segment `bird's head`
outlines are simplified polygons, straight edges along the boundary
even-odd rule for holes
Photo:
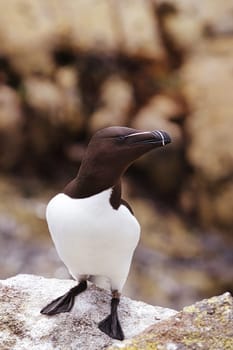
[[[110,127],[102,129],[96,132],[91,139],[88,148],[86,156],[94,162],[96,166],[104,165],[106,167],[112,167],[113,171],[119,169],[123,171],[135,160],[144,154],[156,148],[164,146],[172,141],[170,137],[165,131],[156,130],[152,131],[142,131],[125,127],[119,127]]]
[[[165,131],[156,130],[152,131],[142,131],[125,127],[114,126],[102,129],[96,132],[92,137],[88,145],[87,151],[83,160],[83,164],[88,172],[91,171],[93,175],[97,174],[106,178],[113,177],[120,177],[129,166],[133,162],[142,155],[156,148],[164,146],[172,141],[170,137]]]
[[[99,130],[93,135],[89,143],[76,178],[69,184],[65,187],[65,193],[75,198],[86,197],[96,194],[106,189],[111,188],[120,183],[121,176],[130,165],[131,163],[144,154],[156,148],[164,146],[172,141],[166,132],[158,130],[152,131],[140,131],[135,129],[124,127],[119,127],[110,127]]]

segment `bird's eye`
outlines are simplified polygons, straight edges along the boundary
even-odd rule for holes
[[[117,141],[119,141],[120,142],[125,140],[125,136],[123,135],[117,137]]]

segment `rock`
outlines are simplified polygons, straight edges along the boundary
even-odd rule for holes
[[[57,82],[55,83],[49,79],[42,77],[34,77],[32,76],[24,80],[25,95],[25,99],[32,112],[39,115],[43,118],[47,119],[50,124],[56,128],[58,126],[64,126],[73,132],[78,130],[82,127],[83,121],[80,111],[80,103],[77,86],[77,78],[74,70],[67,68],[61,68],[57,70],[56,78]]]
[[[163,15],[163,29],[166,36],[175,48],[186,52],[190,52],[198,50],[203,43],[211,37],[224,37],[231,36],[233,32],[233,23],[232,16],[233,4],[231,0],[226,0],[223,7],[222,3],[217,0],[207,0],[204,2],[198,2],[194,0],[185,1],[183,0],[157,0],[156,5],[160,10]]]
[[[176,191],[179,186],[180,179],[183,177],[184,167],[182,155],[183,140],[182,129],[179,124],[183,120],[184,108],[180,103],[170,96],[159,94],[152,97],[147,104],[142,107],[132,121],[131,126],[140,130],[166,130],[172,138],[172,143],[166,150],[166,152],[162,149],[157,152],[152,152],[137,161],[137,163],[147,174],[152,186],[161,194],[165,195]]]
[[[0,130],[3,131],[13,130],[13,129],[17,128],[22,121],[21,106],[19,97],[15,91],[15,90],[10,87],[6,85],[0,85]]]
[[[233,82],[231,77],[233,68],[233,52],[231,48],[221,53],[221,47],[217,46],[213,52],[211,47],[204,52],[196,55],[186,62],[182,69],[183,85],[183,90],[191,111],[190,115],[186,120],[185,126],[188,136],[187,157],[195,172],[193,180],[193,193],[195,190],[196,204],[197,212],[203,223],[207,226],[215,225],[231,229],[233,224],[232,209],[232,205],[233,189],[231,185],[231,180],[233,172],[233,156],[232,151],[233,147],[232,130]]]
[[[23,145],[23,130],[22,132],[23,123],[22,108],[20,99],[18,95],[15,90],[10,87],[5,85],[1,85],[0,88],[0,146],[1,150],[0,157],[0,166],[5,169],[9,169],[15,165],[19,160],[22,151]]]
[[[19,275],[0,282],[0,339],[1,347],[5,350],[18,350],[27,348],[31,348],[40,350],[65,349],[75,349],[84,350],[89,349],[96,350],[104,349],[109,345],[117,343],[100,331],[97,326],[99,321],[105,317],[109,312],[110,300],[110,294],[106,291],[99,289],[93,285],[84,293],[78,296],[76,304],[71,312],[49,317],[40,314],[40,309],[51,300],[62,294],[75,285],[74,281],[66,280],[46,279],[41,277],[30,275]],[[128,339],[142,332],[147,327],[177,313],[174,310],[156,307],[122,297],[119,309],[119,316],[122,321],[122,326]]]
[[[62,108],[63,102],[63,96],[58,86],[53,82],[49,79],[42,77],[34,77],[32,76],[24,81],[26,99],[28,106],[35,111],[41,112],[41,113],[50,115],[51,121],[54,119],[54,124],[56,124],[56,119],[54,118],[59,118],[59,115]]]
[[[133,105],[133,90],[131,85],[125,80],[120,77],[115,75],[116,76],[110,76],[103,84],[101,88],[100,97],[100,107],[95,111],[91,117],[89,124],[89,128],[92,134],[99,129],[109,126],[113,126],[118,125],[126,126],[128,121],[130,111]]]
[[[54,67],[53,61],[49,51],[54,44],[55,36],[54,36],[57,29],[51,9],[51,5],[44,1],[32,2],[25,0],[14,0],[6,4],[2,2],[0,4],[0,22],[1,54],[9,58],[11,63],[17,71],[23,74],[27,74],[31,72],[40,72],[46,74],[50,74]]]
[[[154,325],[141,334],[128,341],[124,341],[121,345],[112,346],[107,349],[111,350],[123,349],[128,350],[132,349],[137,350],[151,349],[158,350],[210,350],[229,350],[233,348],[233,336],[232,332],[233,326],[233,299],[229,292],[222,295],[201,301],[193,305],[186,307],[180,312],[166,320]]]
[[[74,67],[63,67],[58,69],[56,73],[56,81],[61,90],[63,98],[63,103],[60,123],[66,126],[71,132],[76,133],[81,130],[82,130],[84,122],[84,117],[81,111],[81,99],[80,95],[81,95],[79,87],[79,80],[78,73]]]
[[[202,27],[203,23],[202,19],[200,15],[200,8],[202,4],[198,5],[195,1],[169,0],[158,0],[156,4],[161,14],[162,24],[165,36],[169,39],[169,44],[173,46],[176,50],[180,51],[190,51],[200,40],[202,32]]]
[[[119,29],[122,34],[122,43],[124,54],[146,58],[151,58],[160,61],[165,58],[165,53],[159,31],[158,21],[151,1],[135,0],[118,0],[115,10],[119,15],[118,20],[120,24]]]
[[[60,20],[63,25],[66,25],[66,30],[68,34],[68,38],[71,46],[78,50],[85,52],[96,52],[102,54],[107,52],[112,53],[118,51],[119,39],[116,21],[111,2],[104,0],[94,2],[90,0],[84,1],[74,1],[72,0],[65,3],[60,3],[57,7],[60,12]]]
[[[37,72],[47,75],[51,75],[55,67],[54,52],[62,47],[72,48],[73,54],[80,53],[91,53],[115,55],[117,53],[156,59],[161,61],[164,57],[164,52],[157,23],[157,19],[154,13],[152,3],[140,0],[111,2],[107,0],[94,1],[71,0],[64,2],[42,0],[35,2],[28,0],[13,0],[7,4],[0,2],[0,26],[1,54],[9,58],[15,69],[22,74],[28,74]]]
[[[204,2],[176,0],[160,0],[156,3],[162,16],[161,24],[170,52],[176,54],[182,52],[183,58],[180,62],[181,66],[180,71],[180,91],[187,103],[189,113],[183,125],[186,144],[184,151],[185,157],[194,173],[188,178],[184,178],[184,185],[180,197],[181,206],[185,211],[195,215],[205,227],[217,227],[231,230],[233,223],[232,208],[233,187],[232,189],[233,157],[232,151],[233,145],[231,134],[232,124],[233,88],[232,77],[233,61],[232,16],[233,4],[231,0],[225,2],[223,7],[221,2],[209,0]]]
[[[132,122],[132,127],[142,130],[166,130],[172,137],[172,144],[179,144],[182,142],[181,137],[181,129],[173,120],[181,120],[184,113],[184,109],[182,105],[177,101],[173,98],[166,95],[161,94],[157,94],[150,99],[147,104],[142,107],[134,118]]]
[[[190,106],[191,114],[187,120],[186,127],[190,138],[188,150],[188,156],[192,165],[201,172],[202,176],[207,177],[211,181],[217,181],[225,178],[233,171],[233,155],[232,153],[233,143],[231,135],[232,117],[232,112],[233,82],[231,78],[231,74],[233,67],[232,53],[227,54],[220,57],[207,55],[200,55],[187,62],[182,71],[184,84],[183,89]]]

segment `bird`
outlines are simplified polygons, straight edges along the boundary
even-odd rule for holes
[[[121,183],[122,176],[130,165],[141,156],[148,152],[171,142],[171,138],[167,132],[158,130],[152,131],[145,131],[119,126],[113,126],[98,130],[91,138],[89,142],[76,177],[67,184],[62,192],[55,195],[49,202],[46,209],[46,217],[49,230],[59,256],[69,271],[72,277],[77,281],[77,285],[61,296],[52,301],[42,309],[41,313],[49,316],[70,311],[74,304],[76,296],[86,290],[88,286],[87,280],[98,284],[98,278],[105,277],[109,282],[112,295],[109,315],[98,324],[99,329],[113,339],[124,340],[124,335],[118,314],[118,307],[123,287],[127,279],[134,251],[139,242],[140,232],[140,226],[129,204],[122,198]]]

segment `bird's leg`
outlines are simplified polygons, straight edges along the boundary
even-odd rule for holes
[[[73,305],[74,305],[75,297],[82,292],[87,288],[87,282],[86,280],[82,280],[78,285],[70,289],[67,293],[60,297],[54,300],[46,306],[39,312],[46,315],[54,315],[59,313],[68,312],[72,309]]]
[[[119,291],[113,291],[112,294],[111,307],[111,311],[110,315],[100,322],[98,326],[101,331],[105,333],[112,338],[120,340],[124,340],[124,334],[122,330],[120,322],[119,322],[117,310],[120,300],[120,293],[117,292]]]

